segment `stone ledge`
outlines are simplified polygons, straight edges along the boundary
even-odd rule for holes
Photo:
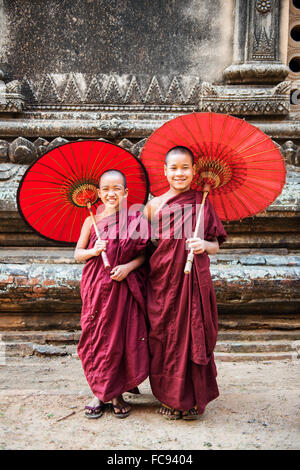
[[[279,331],[264,330],[264,338],[260,331],[253,331],[251,337],[244,339],[244,331],[234,331],[235,335],[234,340],[222,337],[225,332],[221,330],[219,336],[215,349],[215,359],[222,361],[237,361],[278,360],[288,359],[289,360],[300,359],[300,329],[290,332],[285,339],[277,339]],[[62,332],[58,331],[46,332],[27,332],[5,331],[1,333],[1,347],[2,361],[6,362],[15,357],[26,357],[34,355],[52,357],[66,356],[67,355],[78,358],[77,351],[77,345],[80,335],[80,331],[70,332]]]
[[[160,115],[157,119],[129,119],[122,118],[119,113],[111,113],[110,119],[101,119],[95,115],[94,119],[83,119],[78,120],[72,119],[59,119],[59,115],[53,116],[53,119],[33,119],[33,118],[13,120],[0,120],[0,137],[18,137],[20,136],[37,138],[42,135],[44,138],[61,136],[63,137],[94,138],[123,138],[127,137],[142,138],[146,138],[158,128],[166,122],[183,113],[168,115],[162,120]],[[278,122],[250,121],[249,122],[255,125],[273,138],[288,139],[298,138],[300,134],[300,121],[287,120]]]
[[[254,361],[266,361],[283,360],[287,360],[291,361],[294,360],[299,360],[299,354],[296,352],[292,352],[256,353],[231,353],[215,352],[215,360],[222,362],[231,362]]]
[[[47,315],[52,328],[56,325],[59,315],[68,314],[68,322],[72,319],[77,324],[77,316],[81,310],[80,281],[84,264],[64,264],[28,263],[24,264],[12,263],[3,264],[0,267],[0,327],[4,328],[6,323],[12,321],[20,322],[12,315],[23,316],[26,325],[29,317],[36,318],[37,330],[40,322],[44,322]],[[211,274],[213,281],[220,313],[253,313],[263,311],[267,311],[271,313],[291,313],[299,309],[299,297],[297,293],[299,288],[300,268],[295,261],[297,257],[292,256],[290,260],[287,256],[285,265],[278,263],[274,265],[256,264],[262,262],[260,256],[253,259],[246,257],[246,264],[237,263],[227,258],[227,263],[223,261],[211,264]],[[54,324],[50,319],[56,317]],[[69,316],[69,312],[73,312],[73,317]]]
[[[300,266],[300,256],[297,251],[293,252],[283,248],[274,250],[273,248],[261,250],[257,249],[226,249],[224,253],[223,247],[217,255],[210,255],[210,263],[214,265],[216,264],[253,266],[251,265],[264,266]],[[48,265],[55,264],[65,264],[82,265],[85,263],[78,263],[74,258],[74,248],[46,248],[42,249],[29,247],[25,249],[16,247],[15,249],[9,248],[0,248],[0,263],[7,264],[43,264]]]

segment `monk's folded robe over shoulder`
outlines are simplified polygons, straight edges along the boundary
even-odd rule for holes
[[[203,412],[208,402],[216,398],[219,394],[216,378],[217,374],[213,352],[217,340],[218,324],[216,299],[209,268],[210,260],[207,253],[195,255],[191,274],[185,275],[184,270],[188,251],[185,240],[192,236],[202,199],[203,193],[191,189],[168,200],[155,216],[158,245],[150,260],[150,272],[147,291],[147,309],[150,326],[149,338],[150,358],[150,380],[153,393],[162,403],[179,410],[187,410],[197,405],[199,415]],[[210,201],[206,198],[204,209],[204,239],[210,241],[216,237],[220,245],[226,240],[227,234]],[[180,234],[186,230],[186,236]]]
[[[94,395],[104,402],[109,401],[113,398],[137,386],[147,378],[149,370],[149,353],[148,349],[145,305],[146,299],[146,264],[130,272],[126,278],[120,282],[111,279],[110,273],[105,270],[101,256],[95,256],[88,260],[83,269],[81,284],[81,293],[82,303],[81,322],[82,332],[77,350],[82,363],[86,378]],[[118,265],[125,264],[144,253],[149,241],[149,224],[141,214],[137,217],[128,215],[127,210],[123,210],[103,219],[97,223],[100,237],[108,240],[106,250],[107,256],[112,268]],[[92,248],[98,238],[92,225],[88,248]]]

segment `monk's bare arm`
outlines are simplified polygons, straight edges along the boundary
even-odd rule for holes
[[[219,250],[219,244],[217,239],[212,240],[214,241],[210,241],[204,240],[206,245],[205,250],[207,253],[212,255],[217,253]]]
[[[121,281],[127,277],[130,272],[136,269],[141,266],[144,262],[146,257],[144,256],[146,255],[139,255],[139,256],[127,263],[122,265],[115,266],[111,271],[111,277],[112,279],[117,281]]]
[[[88,244],[92,222],[91,217],[87,217],[85,220],[81,230],[81,233],[75,249],[74,256],[75,260],[79,262],[84,262],[94,256],[98,256],[106,248],[107,240],[97,240],[93,248],[85,249]]]
[[[191,238],[187,240],[188,246],[189,249],[193,249],[194,253],[197,254],[201,254],[205,251],[209,254],[214,255],[212,254],[216,254],[219,250],[219,244],[217,238],[216,238],[212,241],[203,240],[199,238]]]
[[[146,258],[145,255],[140,255],[128,263],[127,264],[130,270],[130,272],[136,269],[142,265],[143,264],[144,264]]]

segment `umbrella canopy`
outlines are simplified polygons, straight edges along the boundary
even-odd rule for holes
[[[54,149],[42,156],[27,169],[20,183],[17,194],[17,201],[19,212],[29,226],[40,235],[45,238],[66,244],[75,244],[78,240],[83,222],[89,214],[87,207],[89,201],[96,210],[102,204],[97,193],[100,175],[106,170],[113,169],[121,171],[126,176],[128,191],[127,205],[147,203],[149,185],[146,171],[139,159],[119,146],[106,142],[88,140],[68,143]]]
[[[148,138],[141,155],[141,159],[147,170],[150,181],[150,191],[155,196],[161,195],[170,188],[163,169],[166,153],[174,146],[186,146],[193,152],[197,171],[191,185],[192,188],[202,191],[206,183],[210,186],[209,197],[221,220],[235,220],[251,216],[265,209],[278,197],[284,186],[286,175],[284,160],[276,144],[265,134],[259,129],[244,120],[226,114],[210,113],[193,113],[186,115],[180,116],[166,123],[158,129]]]

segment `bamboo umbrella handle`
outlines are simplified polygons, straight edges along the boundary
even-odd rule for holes
[[[96,223],[91,207],[91,203],[89,202],[87,202],[87,206],[89,210],[92,220],[95,230],[97,237],[99,240],[101,239]],[[101,255],[104,265],[105,269],[110,270],[110,265],[107,255],[104,250],[103,252],[102,250]]]
[[[201,204],[200,209],[198,216],[194,233],[192,238],[197,238],[197,236],[199,229],[201,218],[201,217],[205,202],[205,200],[209,192],[209,190],[204,190]],[[187,260],[185,265],[184,272],[186,274],[190,274],[192,267],[194,257],[194,253],[192,248],[188,253]],[[206,184],[204,189],[206,189],[207,185]]]

